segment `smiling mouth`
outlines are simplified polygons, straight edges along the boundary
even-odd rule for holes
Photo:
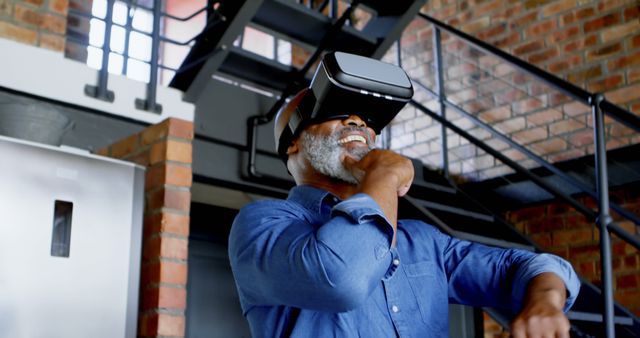
[[[345,144],[352,142],[360,142],[366,144],[367,144],[367,141],[365,137],[360,135],[350,135],[348,136],[343,138],[339,140],[338,139],[338,143],[342,145]]]

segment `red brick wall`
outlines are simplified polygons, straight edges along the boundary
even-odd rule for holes
[[[144,227],[140,290],[140,307],[138,333],[139,337],[185,337],[185,322],[189,223],[190,189],[192,182],[192,154],[193,122],[170,118],[139,133],[117,142],[107,148],[99,150],[98,154],[132,161],[147,167],[145,178],[145,200]]]
[[[590,91],[604,93],[608,99],[640,115],[640,4],[636,1],[603,1],[599,0],[575,1],[559,0],[527,1],[489,0],[481,1],[435,0],[429,2],[421,11]],[[589,107],[574,101],[498,60],[468,46],[447,34],[443,34],[445,73],[448,98],[463,108],[551,162],[575,158],[592,153],[592,119]],[[421,159],[429,165],[440,166],[440,147],[439,126],[428,117],[412,108],[406,108],[391,125],[392,148],[406,155]],[[434,79],[431,24],[416,18],[406,30],[402,38],[403,66],[411,76],[434,89]],[[452,172],[477,180],[509,173],[510,169],[456,135],[449,137],[449,156]],[[532,161],[526,161],[523,155],[497,140],[485,131],[474,126],[471,122],[449,110],[449,116],[461,127],[527,167],[536,166]],[[640,142],[640,135],[607,118],[608,148],[616,148]],[[416,98],[435,111],[438,104],[419,89]],[[386,58],[393,63],[391,52]]]
[[[0,37],[9,39],[32,45],[38,46],[56,51],[63,51],[65,44],[65,36],[67,21],[68,0],[0,0]]]

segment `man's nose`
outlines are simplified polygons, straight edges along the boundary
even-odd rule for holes
[[[367,127],[366,122],[362,120],[359,116],[355,115],[351,115],[342,121],[344,125],[361,127],[363,128]]]

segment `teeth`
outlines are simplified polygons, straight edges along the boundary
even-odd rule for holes
[[[345,144],[347,143],[356,141],[357,142],[361,142],[366,143],[366,138],[360,135],[350,135],[346,137],[339,140],[338,143],[341,144]]]

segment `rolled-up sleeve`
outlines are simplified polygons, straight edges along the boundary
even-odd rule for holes
[[[569,263],[559,257],[549,254],[538,254],[524,250],[496,248],[453,238],[438,232],[441,243],[446,243],[443,260],[446,272],[449,278],[449,290],[450,300],[454,302],[476,306],[484,306],[504,308],[510,308],[515,314],[521,310],[529,281],[534,277],[545,272],[551,272],[563,279],[567,292],[567,298],[564,308],[565,313],[572,306],[578,294],[580,286],[580,281],[574,270]]]
[[[557,256],[549,254],[539,254],[529,259],[522,264],[517,271],[514,278],[513,301],[512,308],[517,311],[522,307],[528,283],[532,278],[542,273],[549,272],[553,273],[560,277],[564,282],[567,293],[567,299],[563,310],[566,312],[570,309],[578,295],[580,287],[580,281],[572,266],[565,260]]]
[[[390,247],[394,231],[375,201],[365,194],[358,194],[335,205],[332,210],[330,219],[322,224],[313,224],[305,215],[309,216],[306,210],[288,201],[266,201],[255,203],[242,209],[235,219],[230,236],[229,253],[234,276],[245,299],[254,305],[285,305],[334,312],[346,311],[357,307],[370,293],[385,274],[391,263]]]

